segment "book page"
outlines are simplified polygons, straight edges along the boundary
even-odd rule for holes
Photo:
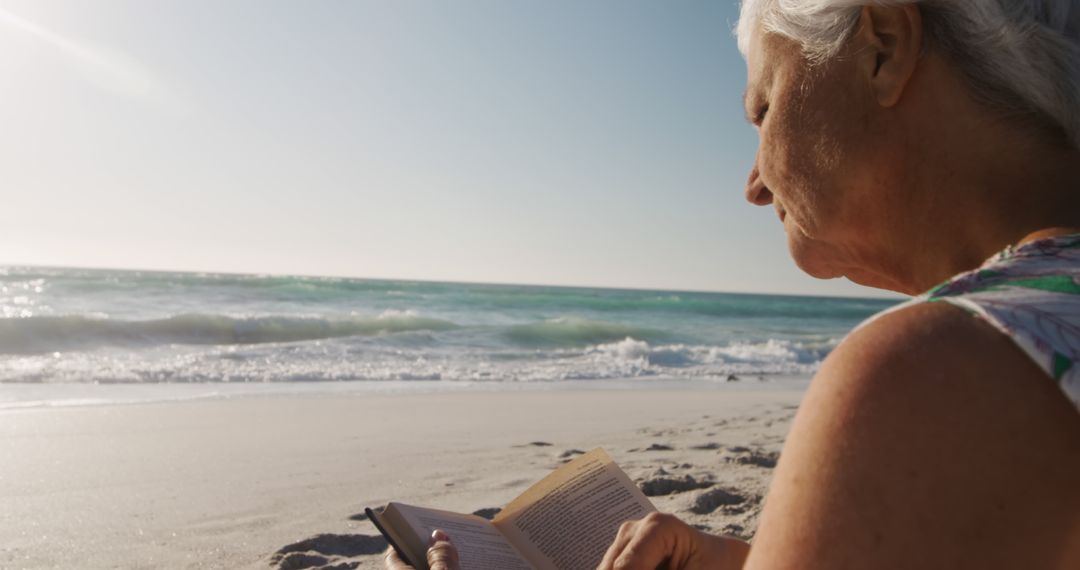
[[[458,551],[461,568],[472,570],[534,570],[511,543],[487,520],[477,516],[417,507],[400,503],[390,503],[381,518],[392,522],[396,528],[398,515],[415,536],[408,547],[411,551],[419,550],[419,560],[413,560],[417,564],[422,564],[430,535],[437,528],[447,533]],[[403,530],[394,528],[399,534]]]
[[[540,481],[504,509],[494,520],[494,525],[540,570],[594,570],[613,541],[622,522],[643,517],[655,509],[649,500],[603,450],[599,448],[577,458]]]

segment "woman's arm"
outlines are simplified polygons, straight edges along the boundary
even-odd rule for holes
[[[1080,568],[1075,547],[1080,531],[1080,416],[1055,383],[1003,334],[953,306],[934,304],[916,306],[885,316],[852,335],[827,360],[808,391],[796,417],[774,477],[746,570],[806,569]]]
[[[602,570],[653,570],[662,559],[672,562],[667,568],[705,568],[759,570],[925,569],[944,568],[1012,569],[1021,568],[1080,568],[1080,416],[1058,387],[1008,339],[988,325],[949,305],[919,305],[885,316],[853,334],[827,360],[809,388],[790,431],[769,492],[753,548],[733,560],[719,538],[699,533],[668,515],[625,526],[609,552]]]

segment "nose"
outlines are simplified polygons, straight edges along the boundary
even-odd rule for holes
[[[753,204],[761,206],[770,205],[773,201],[773,194],[765,185],[761,178],[756,160],[748,178],[745,193],[746,200]]]

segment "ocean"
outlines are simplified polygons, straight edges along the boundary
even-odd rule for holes
[[[642,379],[697,381],[764,381],[779,375],[809,375],[855,324],[897,302],[893,300],[565,287],[476,284],[313,277],[18,267],[0,268],[0,384],[258,384],[348,382],[418,382],[462,385]]]

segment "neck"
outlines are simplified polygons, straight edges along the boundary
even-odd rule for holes
[[[1009,246],[1044,237],[1080,231],[1080,168],[1080,152],[1044,149],[1037,153],[1019,153],[1012,151],[979,153],[963,167],[955,163],[940,173],[933,185],[928,181],[923,187],[935,193],[926,197],[930,205],[925,211],[938,214],[925,216],[916,227],[921,237],[918,241],[919,247],[909,261],[910,282],[905,284],[912,291],[922,291],[958,273],[973,269],[994,254]]]
[[[935,112],[923,113],[921,117],[907,116],[898,118],[916,129],[909,131],[907,151],[913,158],[897,176],[904,181],[894,206],[907,214],[890,233],[895,262],[887,273],[894,283],[893,288],[911,294],[920,293],[958,273],[976,268],[989,257],[1006,247],[1042,237],[1080,232],[1080,153],[1028,128],[995,117],[966,97],[944,97],[939,93],[926,94],[937,98]]]

